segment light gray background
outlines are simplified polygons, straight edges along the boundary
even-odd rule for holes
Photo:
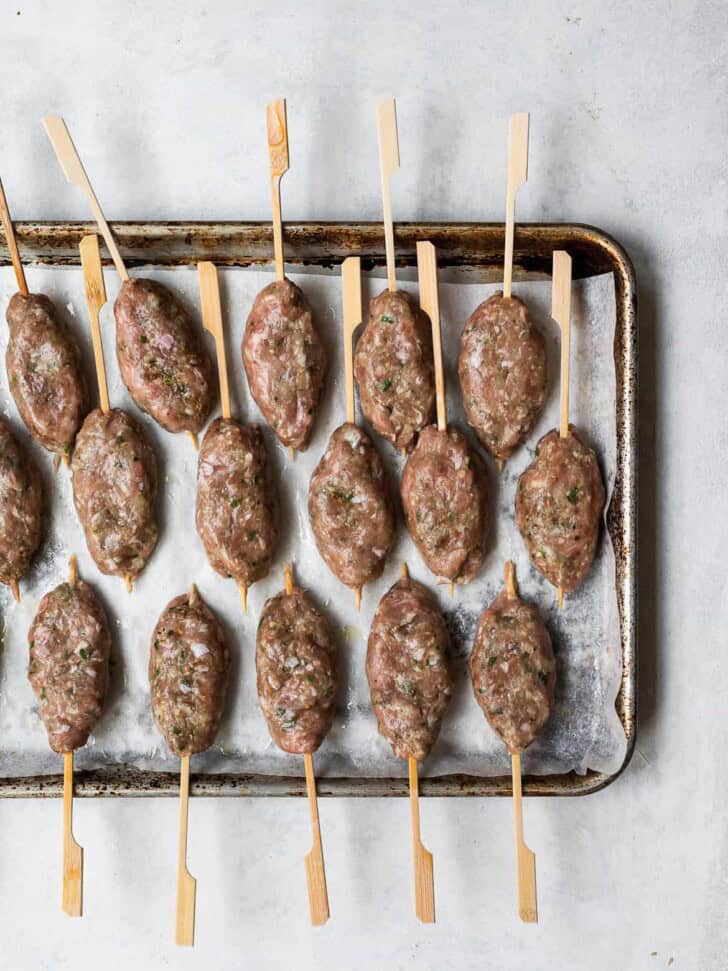
[[[604,793],[583,799],[528,802],[525,827],[538,859],[540,925],[523,927],[515,917],[510,803],[506,800],[425,801],[423,835],[435,858],[439,924],[422,928],[412,917],[408,815],[405,801],[322,801],[321,809],[333,919],[323,930],[308,928],[302,856],[310,841],[303,801],[195,801],[192,807],[190,867],[198,879],[197,948],[181,954],[172,945],[177,807],[175,801],[77,801],[75,830],[86,851],[86,917],[72,922],[59,911],[60,804],[56,801],[0,802],[0,909],[4,968],[379,968],[628,969],[728,967],[728,841],[726,822],[726,578],[726,423],[719,408],[726,379],[726,211],[728,207],[727,16],[724,2],[464,3],[208,3],[14,2],[0,7],[0,169],[17,218],[86,218],[85,202],[61,178],[38,120],[49,110],[65,114],[110,218],[268,218],[263,109],[270,97],[288,96],[292,169],[283,186],[288,218],[379,218],[374,110],[379,98],[397,96],[403,168],[393,184],[395,214],[398,219],[500,219],[503,207],[507,116],[518,109],[532,111],[530,182],[519,198],[521,218],[591,222],[625,242],[637,266],[641,301],[641,722],[635,757],[627,773]]]

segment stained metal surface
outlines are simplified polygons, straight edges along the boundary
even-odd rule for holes
[[[611,774],[592,772],[523,777],[525,795],[582,795],[597,791],[616,779],[630,761],[635,744],[637,688],[637,295],[633,265],[623,248],[607,234],[590,226],[571,224],[519,224],[515,231],[514,280],[550,277],[553,250],[564,249],[572,255],[574,279],[611,271],[614,275],[616,300],[615,340],[617,460],[615,483],[606,521],[614,547],[623,668],[616,709],[628,740],[625,759],[619,770]],[[210,260],[221,266],[252,266],[271,262],[273,228],[267,223],[114,223],[113,229],[127,266],[151,265],[166,267]],[[439,266],[472,267],[496,279],[503,269],[504,224],[415,223],[395,226],[398,266],[416,265],[416,240],[429,240],[437,246]],[[284,228],[287,263],[317,267],[336,267],[347,256],[360,255],[364,270],[386,265],[382,224],[332,223],[287,223]],[[116,764],[106,769],[75,773],[76,796],[177,796],[178,774],[144,771]],[[93,223],[16,223],[16,232],[24,261],[42,265],[79,265],[78,246],[82,236],[95,230]],[[191,794],[213,796],[306,796],[304,778],[235,774],[191,775]],[[511,796],[511,777],[442,776],[429,778],[420,779],[421,796]],[[406,796],[408,791],[407,779],[341,778],[317,778],[319,796]],[[61,775],[0,779],[0,797],[61,797],[64,783]],[[5,238],[0,231],[0,264],[10,263]]]

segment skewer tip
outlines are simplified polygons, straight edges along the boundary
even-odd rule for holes
[[[188,430],[187,434],[196,450],[199,448],[197,435],[193,432]]]
[[[133,579],[130,574],[125,574],[123,580],[124,578],[125,587],[128,593],[132,593],[133,589]]]
[[[360,611],[361,605],[362,594],[362,590],[361,586],[354,588],[355,606],[357,611]]]
[[[194,606],[197,602],[199,598],[198,590],[194,582],[189,589],[188,598],[188,602],[190,606]]]
[[[454,599],[455,593],[455,586],[454,582],[451,581],[449,584],[449,589],[450,597]]]
[[[16,603],[20,603],[21,597],[19,583],[17,578],[12,578],[9,583],[13,598]]]
[[[296,456],[296,450],[291,446],[289,446],[288,451],[289,452],[289,456],[292,462],[295,462]]]
[[[505,465],[505,460],[501,459],[502,458],[497,458],[496,461],[496,465],[499,473],[502,473],[504,469]]]
[[[508,597],[517,597],[515,564],[509,559],[504,566],[504,581]]]
[[[238,583],[238,589],[239,589],[243,613],[247,615],[247,599],[248,589],[247,585],[243,583]]]
[[[72,586],[76,584],[78,575],[77,563],[77,559],[75,554],[71,554],[69,558],[69,581]]]
[[[558,605],[559,609],[563,609],[564,603],[564,590],[560,585],[558,588]]]
[[[284,569],[284,577],[285,591],[287,595],[291,594],[293,590],[293,580],[292,571],[290,563],[286,563]]]

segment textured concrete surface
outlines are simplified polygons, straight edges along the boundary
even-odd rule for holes
[[[398,219],[493,219],[502,215],[506,119],[515,109],[532,111],[530,182],[518,200],[522,218],[591,222],[624,241],[636,262],[641,294],[641,723],[636,754],[628,772],[604,793],[581,800],[530,802],[525,809],[528,838],[538,855],[540,925],[524,927],[515,918],[510,804],[506,801],[427,801],[423,806],[423,834],[435,855],[439,923],[426,929],[412,919],[407,806],[403,801],[330,801],[321,803],[333,918],[323,930],[308,928],[302,859],[310,838],[304,802],[200,801],[192,805],[190,865],[198,880],[198,947],[182,954],[171,945],[177,808],[173,801],[87,801],[77,805],[76,832],[86,851],[86,917],[72,922],[59,913],[60,803],[37,801],[0,803],[0,907],[5,968],[320,967],[559,969],[728,968],[728,840],[726,822],[726,517],[728,435],[722,410],[727,371],[725,243],[728,205],[727,15],[724,2],[456,2],[278,3],[38,3],[18,0],[0,10],[2,121],[0,168],[18,218],[86,218],[84,202],[60,177],[38,119],[49,110],[65,114],[110,218],[257,218],[269,215],[262,107],[271,96],[288,96],[293,170],[285,184],[285,211],[290,218],[378,218],[379,210],[374,108],[381,96],[397,95],[403,167],[393,189]]]

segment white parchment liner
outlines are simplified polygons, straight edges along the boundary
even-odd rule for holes
[[[406,765],[393,757],[388,743],[377,734],[364,671],[367,632],[379,599],[398,578],[405,559],[413,576],[434,588],[451,627],[456,688],[440,737],[422,771],[427,775],[463,772],[479,775],[506,774],[510,767],[505,748],[486,723],[474,699],[467,664],[478,614],[500,590],[504,560],[515,559],[521,595],[538,605],[554,640],[558,669],[557,701],[551,720],[523,758],[525,772],[614,771],[622,762],[627,742],[613,706],[622,673],[612,546],[604,530],[590,576],[559,613],[553,588],[531,567],[513,517],[515,479],[530,461],[538,437],[559,423],[559,334],[550,316],[550,282],[517,283],[513,292],[527,301],[548,342],[549,394],[546,409],[527,444],[514,455],[500,478],[489,460],[491,529],[486,560],[479,577],[450,598],[446,586],[437,587],[409,538],[400,513],[398,541],[381,580],[365,588],[360,614],[355,611],[353,594],[329,573],[316,550],[306,511],[308,481],[331,433],[345,418],[339,273],[290,274],[306,290],[329,354],[329,371],[323,403],[309,450],[292,462],[267,428],[266,438],[281,493],[282,533],[273,574],[250,589],[248,616],[242,616],[237,588],[211,571],[193,524],[197,455],[186,436],[171,436],[141,415],[161,462],[161,541],[130,596],[121,581],[100,575],[88,554],[74,508],[69,470],[53,473],[49,454],[31,445],[44,474],[49,510],[45,544],[22,585],[23,602],[15,606],[6,588],[0,594],[4,632],[0,666],[0,776],[34,775],[60,771],[60,759],[50,751],[27,677],[27,631],[41,596],[66,576],[68,554],[76,552],[81,576],[93,584],[107,607],[114,641],[111,689],[105,713],[86,747],[77,754],[77,766],[89,769],[126,761],[142,768],[177,769],[152,721],[147,674],[150,632],[166,603],[194,582],[227,627],[234,656],[227,706],[215,747],[193,760],[193,771],[302,775],[302,759],[283,754],[272,743],[257,703],[254,658],[256,623],[264,601],[283,587],[282,566],[290,558],[297,582],[311,590],[339,637],[341,685],[335,722],[317,757],[318,774],[364,776],[406,775]],[[610,496],[616,464],[614,337],[616,310],[611,274],[573,284],[571,419],[598,453]],[[240,357],[240,339],[254,295],[273,278],[269,271],[221,270],[221,278],[234,415],[245,420],[262,421],[247,389]],[[465,427],[456,370],[460,335],[469,313],[499,286],[459,282],[441,284],[440,293],[449,421]],[[97,400],[81,269],[32,268],[28,270],[29,288],[49,294],[84,346],[89,383]],[[114,349],[112,303],[120,285],[116,274],[105,272],[110,301],[101,314],[111,403],[141,417],[120,380]],[[144,272],[174,288],[200,318],[197,273],[186,269]],[[16,285],[10,267],[0,268],[0,353],[4,359],[7,334],[3,315]],[[1,368],[0,408],[20,436],[27,439]],[[388,444],[376,438],[397,495],[402,460]],[[365,301],[385,285],[380,277],[364,280]]]

